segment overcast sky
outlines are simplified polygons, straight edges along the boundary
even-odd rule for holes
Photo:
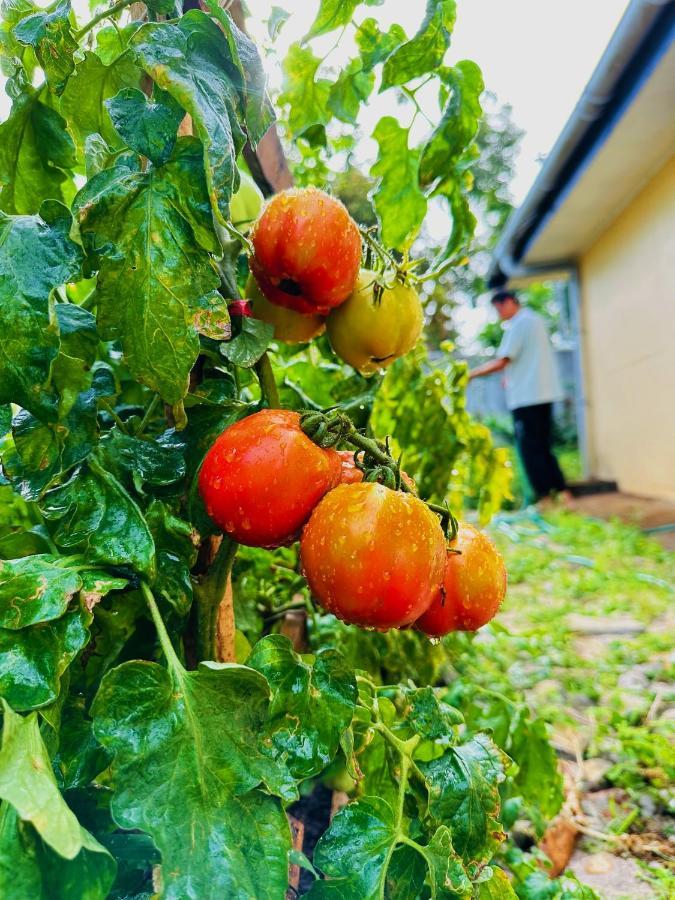
[[[629,0],[467,0],[458,0],[458,18],[450,54],[450,62],[469,57],[481,65],[487,87],[496,93],[501,101],[512,105],[516,123],[526,132],[512,189],[516,200],[521,201],[538,171],[538,159],[547,154],[570,113],[627,5]],[[424,3],[420,0],[384,0],[383,6],[366,8],[357,16],[374,15],[385,23],[399,21],[410,35],[416,30],[423,13]],[[293,15],[283,30],[277,49],[281,55],[289,43],[306,32],[318,6],[314,0],[276,0]],[[272,5],[261,0],[247,0],[253,19],[263,19]],[[82,23],[88,17],[87,0],[76,0],[73,4]],[[7,115],[10,103],[2,90],[0,94],[0,120]],[[252,20],[252,30],[261,37],[266,34],[262,24]],[[278,83],[280,76],[269,59],[271,81]],[[326,49],[333,44],[334,34],[322,38]],[[349,37],[344,41],[344,54],[349,53]],[[333,58],[338,64],[342,46]]]
[[[515,121],[525,132],[515,180],[512,188],[516,201],[521,201],[537,173],[540,158],[547,154],[570,114],[630,0],[496,0],[458,0],[457,22],[449,55],[450,63],[469,57],[481,66],[487,88],[496,94],[501,102],[511,104]],[[410,36],[414,33],[423,15],[424,3],[420,0],[385,0],[381,7],[363,7],[355,14],[359,20],[370,14],[385,24],[400,22]],[[306,33],[319,3],[306,0],[279,0],[279,4],[292,13],[279,38],[276,48],[281,56],[289,44]],[[252,17],[251,28],[262,42],[266,37],[266,30],[258,20],[266,17],[269,6],[259,0],[247,0]],[[351,43],[348,34],[330,60],[338,64],[341,55],[347,58]],[[334,33],[316,42],[318,56],[334,44]],[[270,79],[276,84],[279,76],[270,65]]]

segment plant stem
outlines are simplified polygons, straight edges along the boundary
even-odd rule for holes
[[[156,628],[161,646],[170,668],[178,672],[183,671],[183,666],[174,649],[168,634],[152,592],[146,581],[141,581],[141,589],[150,611],[153,622]]]
[[[277,386],[268,353],[266,351],[255,365],[255,371],[259,381],[262,399],[266,402],[268,407],[274,409],[281,408],[280,400]]]
[[[114,409],[109,401],[103,399],[102,404],[105,409],[111,417],[117,426],[124,434],[128,434],[128,430],[124,421],[120,417]]]
[[[97,14],[77,32],[75,36],[78,41],[84,36],[101,21],[114,15],[131,5],[136,0],[119,0],[113,6],[103,10]]]
[[[143,417],[136,433],[136,436],[141,436],[146,428],[155,409],[160,400],[160,396],[155,393]]]
[[[239,545],[224,535],[215,558],[207,574],[196,589],[197,609],[197,647],[199,660],[218,660],[218,614],[220,605],[226,595],[233,562]],[[233,617],[233,611],[230,606],[229,614]]]

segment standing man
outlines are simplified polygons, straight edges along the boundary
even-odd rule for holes
[[[552,416],[553,402],[562,399],[562,391],[556,363],[545,320],[531,309],[522,307],[514,291],[502,290],[495,294],[491,301],[504,325],[504,336],[494,359],[469,372],[469,379],[484,376],[506,369],[506,399],[514,421],[516,443],[529,481],[538,499],[548,497],[553,493],[562,494],[564,498],[569,498],[564,478],[557,460],[552,451]]]

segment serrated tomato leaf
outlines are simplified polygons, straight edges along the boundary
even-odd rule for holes
[[[464,60],[446,71],[444,78],[452,90],[441,120],[423,148],[420,163],[420,183],[426,187],[436,180],[445,178],[475,136],[482,113],[480,97],[484,89],[484,83],[480,69],[473,61]]]
[[[76,655],[89,641],[88,623],[90,618],[78,608],[51,622],[41,623],[16,631],[0,629],[0,694],[15,710],[26,710],[39,708],[54,702],[59,694],[61,677]]]
[[[215,248],[202,165],[202,151],[197,139],[180,138],[170,161],[160,168],[143,172],[121,165],[96,174],[75,198],[74,210],[92,265],[98,268],[97,293],[97,322],[103,338],[120,341],[132,374],[174,405],[187,393],[189,374],[199,352],[199,329],[219,279],[206,250]]]
[[[320,838],[314,851],[313,862],[328,878],[314,882],[307,896],[311,900],[334,898],[342,900],[363,900],[382,896],[390,856],[397,839],[396,816],[390,805],[379,797],[367,796],[347,805],[334,816],[328,829]]]
[[[74,858],[82,848],[82,843],[79,823],[67,805],[58,789],[47,750],[40,734],[38,718],[36,712],[24,717],[17,714],[3,700],[3,718],[2,741],[0,752],[0,798],[11,804],[23,821],[30,822],[46,843],[62,856],[68,859]]]
[[[505,777],[504,766],[505,755],[496,747],[488,735],[480,733],[466,742],[449,748],[439,757],[427,762],[420,761],[418,765],[425,777],[429,794],[429,813],[440,825],[447,824],[451,829],[454,848],[467,863],[488,861],[505,836],[497,819],[500,807],[499,786]]]
[[[22,44],[31,46],[34,50],[37,58],[44,71],[49,86],[57,94],[61,94],[75,65],[73,55],[78,46],[71,27],[70,20],[71,5],[69,0],[58,0],[44,10],[22,19],[13,29],[14,36]]]
[[[155,567],[155,550],[153,538],[137,504],[117,480],[102,468],[93,455],[66,483],[49,491],[40,502],[43,515],[52,524],[52,537],[58,547],[84,552],[91,561],[114,565],[129,565],[139,572],[151,575]]]
[[[129,662],[110,672],[103,680],[92,708],[95,736],[112,754],[113,815],[120,828],[139,828],[151,835],[162,856],[163,897],[179,900],[189,896],[246,896],[274,900],[284,893],[287,882],[287,853],[290,846],[289,826],[279,801],[257,789],[264,783],[270,791],[292,797],[295,786],[282,769],[256,749],[258,734],[264,723],[268,704],[268,689],[264,677],[248,667],[202,663],[195,673],[172,666],[168,671],[155,663]]]
[[[139,63],[161,89],[165,90],[191,115],[195,132],[203,144],[203,162],[210,200],[215,214],[223,221],[227,221],[230,199],[238,186],[236,159],[244,146],[246,134],[240,121],[243,100],[238,82],[232,77],[236,69],[226,37],[213,20],[199,10],[191,10],[176,23],[149,23],[143,26],[132,39],[131,43]]]
[[[408,147],[409,130],[402,127],[393,116],[385,116],[380,119],[373,133],[373,137],[378,143],[379,151],[377,160],[371,168],[371,174],[379,180],[372,197],[381,226],[382,239],[386,245],[402,250],[410,246],[418,233],[427,210],[427,201],[418,184],[419,152]]]
[[[43,554],[0,562],[0,628],[18,630],[37,623],[59,618],[66,610],[71,599],[83,587],[80,572],[82,560]]]
[[[383,62],[398,46],[405,42],[406,35],[402,27],[395,22],[386,33],[381,31],[376,20],[372,18],[367,18],[360,25],[355,36],[356,43],[359,50],[364,71],[369,71],[379,63]]]
[[[380,91],[396,85],[400,85],[435,70],[442,62],[450,41],[450,35],[454,27],[456,15],[456,0],[427,0],[425,16],[416,34],[408,41],[399,47],[387,57],[383,69]]]
[[[328,649],[321,651],[312,663],[306,662],[296,653],[287,637],[275,634],[266,636],[256,644],[246,664],[263,674],[270,685],[272,697],[268,718],[262,733],[262,745],[284,760],[294,778],[301,780],[318,774],[331,762],[338,750],[341,735],[351,722],[357,697],[355,674],[340,652]]]
[[[177,130],[185,114],[179,103],[168,93],[156,88],[151,100],[143,92],[134,88],[125,88],[104,102],[115,129],[126,145],[159,166],[169,159],[177,138]]]
[[[239,330],[230,340],[220,345],[220,352],[228,361],[240,367],[250,368],[259,360],[266,351],[274,335],[274,326],[269,323],[250,317],[242,317],[240,321]]]
[[[32,825],[21,822],[13,808],[7,803],[0,805],[0,897],[29,898],[33,900],[105,900],[113,884],[117,867],[114,858],[84,828],[80,828],[82,849],[73,859],[66,859],[55,852],[39,837]]]
[[[317,15],[308,33],[308,38],[324,34],[349,23],[360,0],[321,0]]]
[[[0,346],[0,402],[15,402],[41,418],[55,418],[56,398],[46,387],[52,363],[57,355],[59,344],[58,328],[49,320],[49,295],[55,287],[77,277],[82,263],[81,248],[70,239],[71,218],[68,210],[59,203],[51,201],[43,204],[39,216],[9,216],[0,212],[0,330],[3,336]]]
[[[283,62],[283,72],[282,91],[278,99],[279,104],[289,106],[288,122],[294,136],[301,136],[311,128],[326,125],[331,117],[327,105],[332,82],[324,78],[317,78],[316,74],[321,61],[309,48],[296,43],[289,48]]]
[[[354,124],[361,106],[367,100],[371,93],[374,85],[375,77],[373,73],[364,69],[361,61],[357,59],[352,61],[341,71],[337,80],[331,87],[328,99],[328,107],[338,119],[347,123]]]
[[[80,156],[83,157],[86,138],[97,133],[108,145],[119,147],[120,141],[104,103],[126,87],[135,87],[140,83],[141,71],[136,64],[132,53],[126,52],[117,56],[106,65],[96,53],[85,50],[82,60],[78,62],[61,98],[60,109],[75,139]]]

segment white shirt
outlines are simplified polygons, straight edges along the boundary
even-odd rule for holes
[[[557,364],[545,321],[540,315],[524,306],[509,320],[504,323],[504,335],[497,352],[497,358],[509,358],[510,362],[505,371],[506,379],[506,397],[508,408],[512,410],[517,408],[556,401],[562,399],[563,395]]]

